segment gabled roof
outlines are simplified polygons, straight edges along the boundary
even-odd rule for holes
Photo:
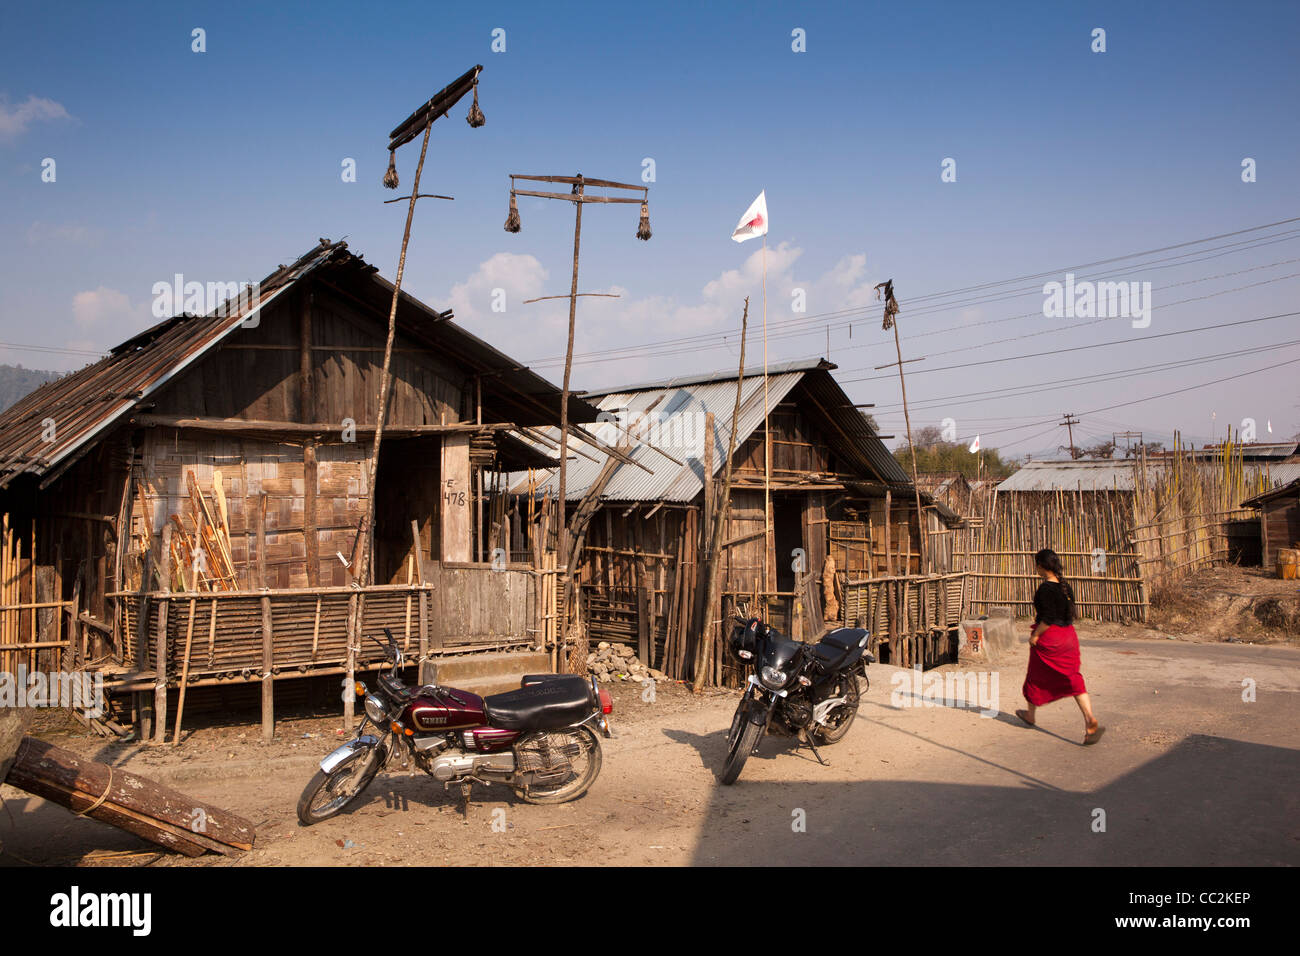
[[[1259,508],[1262,504],[1280,497],[1293,497],[1300,494],[1300,478],[1295,478],[1285,484],[1241,502],[1242,508]]]
[[[601,496],[602,500],[689,502],[703,490],[704,424],[708,413],[714,414],[713,459],[715,475],[723,470],[735,405],[737,373],[733,371],[683,377],[583,394],[600,408],[604,419],[589,429],[604,442],[615,446],[622,435],[620,424],[650,422],[649,433],[641,433],[627,454],[644,468],[624,463],[617,466]],[[798,387],[826,421],[825,439],[847,466],[863,477],[890,486],[910,487],[907,476],[870,426],[865,415],[854,407],[829,372],[837,366],[818,360],[768,366],[767,407],[772,410]],[[737,427],[737,449],[762,426],[764,409],[764,378],[761,370],[747,371],[741,388],[741,404]],[[571,458],[567,471],[566,498],[580,500],[598,477],[607,456],[584,445],[580,451],[591,456]],[[538,493],[558,493],[558,471],[537,486]],[[626,408],[628,418],[621,423],[614,416]],[[548,436],[558,441],[558,429],[548,429]]]
[[[118,345],[103,359],[43,385],[0,414],[0,489],[24,472],[42,477],[44,486],[119,421],[211,351],[236,330],[307,277],[326,273],[361,290],[367,304],[387,315],[393,286],[377,274],[377,268],[347,250],[347,243],[323,240],[291,265],[279,267],[257,286],[256,298],[229,301],[206,316],[183,315],[169,318]],[[491,379],[490,399],[507,421],[524,426],[559,421],[560,389],[451,321],[452,311],[438,312],[403,292],[398,313],[398,330]],[[571,395],[568,411],[573,422],[590,422],[596,418],[596,408]]]

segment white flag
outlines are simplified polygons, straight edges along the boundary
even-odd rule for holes
[[[1271,425],[1271,420],[1267,420],[1267,430],[1270,435],[1273,431]]]
[[[766,235],[768,231],[768,216],[764,189],[744,213],[731,237],[735,242],[742,242],[754,237],[758,237]]]
[[[973,442],[969,447],[969,451],[972,453],[975,453],[979,451],[980,443],[980,439],[978,433]]]

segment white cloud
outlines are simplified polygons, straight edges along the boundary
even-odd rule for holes
[[[64,106],[57,102],[43,97],[30,96],[22,103],[11,105],[6,95],[0,93],[0,141],[13,141],[22,135],[32,123],[37,122],[72,118]]]
[[[74,322],[80,331],[115,344],[120,339],[129,337],[140,330],[148,319],[148,310],[145,305],[133,306],[127,296],[120,291],[101,285],[96,289],[77,293],[72,299],[72,311]]]
[[[614,294],[619,298],[585,297],[579,300],[575,345],[574,386],[596,387],[660,377],[679,371],[718,370],[734,362],[743,300],[750,295],[750,355],[754,356],[760,327],[763,250],[759,246],[739,265],[706,282],[692,302],[668,294],[631,298],[622,286],[593,287],[584,283],[581,291]],[[502,350],[530,364],[554,382],[560,378],[567,335],[568,303],[564,298],[524,306],[521,300],[542,295],[563,295],[566,289],[547,286],[548,272],[534,256],[500,253],[483,263],[467,281],[454,285],[449,296],[457,321]],[[803,279],[794,271],[804,254],[802,248],[783,242],[766,250],[769,331],[780,332],[783,323],[817,313],[870,306],[876,301],[865,253],[845,256],[818,277]],[[658,356],[653,353],[622,361],[592,361],[581,353],[624,348],[666,339],[714,332],[720,342],[727,336],[727,351],[695,348]],[[806,338],[781,339],[773,343],[773,356],[807,355],[824,351],[823,330],[814,326]],[[506,289],[506,312],[491,312],[493,288]],[[794,289],[804,290],[805,312],[793,313]]]

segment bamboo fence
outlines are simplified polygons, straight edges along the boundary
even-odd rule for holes
[[[1111,622],[1146,621],[1154,588],[1172,583],[1197,570],[1228,561],[1228,522],[1250,515],[1238,503],[1265,488],[1267,477],[1243,467],[1240,446],[1227,442],[1214,460],[1198,459],[1176,439],[1172,453],[1153,460],[1142,457],[1132,462],[1133,480],[1124,487],[1060,489],[1046,492],[1005,492],[996,495],[984,525],[967,529],[965,550],[957,553],[973,582],[971,613],[980,613],[994,606],[1011,606],[1018,615],[1032,615],[1033,594],[1040,580],[1034,569],[1034,553],[1047,546],[1061,557],[1065,575],[1074,590],[1078,617]]]

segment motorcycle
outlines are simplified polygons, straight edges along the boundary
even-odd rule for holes
[[[818,643],[808,644],[789,640],[757,618],[738,619],[729,638],[729,649],[734,658],[750,665],[751,671],[728,733],[726,758],[721,775],[722,784],[733,784],[765,733],[794,737],[807,744],[820,763],[825,764],[816,746],[834,744],[845,737],[857,714],[862,689],[857,679],[861,677],[869,689],[866,667],[876,659],[866,649],[870,634],[862,628],[839,628],[826,633]]]
[[[399,675],[405,659],[389,629],[385,628],[386,644],[371,636],[384,650],[389,672],[379,671],[374,690],[357,680],[353,691],[364,701],[363,716],[353,739],[328,755],[302,793],[296,812],[305,827],[337,815],[354,802],[398,753],[404,768],[412,763],[448,788],[459,783],[466,798],[472,782],[506,784],[522,799],[533,804],[559,804],[579,798],[592,786],[602,767],[602,754],[597,729],[608,739],[612,701],[608,692],[578,676],[550,674],[524,676],[519,690],[483,697],[455,688],[435,685],[409,686]]]

